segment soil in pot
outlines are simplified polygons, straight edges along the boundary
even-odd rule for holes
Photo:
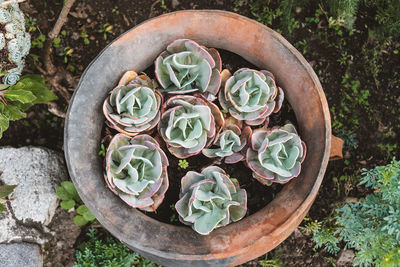
[[[222,159],[214,158],[208,158],[201,154],[187,158],[188,166],[184,169],[179,166],[179,159],[169,153],[164,143],[160,143],[168,158],[169,162],[168,172],[169,180],[169,187],[164,200],[155,213],[145,212],[147,215],[159,221],[175,225],[182,225],[179,221],[177,213],[174,208],[175,203],[179,200],[180,185],[181,179],[188,171],[194,171],[199,172],[204,168],[211,165],[216,165],[224,169],[229,176],[238,180],[241,187],[247,191],[247,206],[248,208],[246,216],[253,214],[264,207],[275,198],[284,185],[274,183],[270,186],[264,186],[256,180],[252,178],[252,171],[247,167],[243,161],[235,164],[225,164]],[[241,68],[246,67],[254,69],[259,69],[238,55],[222,49],[218,49],[223,63],[223,69],[227,69],[232,73]],[[288,121],[292,122],[297,127],[297,122],[293,111],[289,103],[285,100],[280,111],[271,115],[268,127],[279,126],[283,125]],[[155,79],[154,70],[154,64],[144,71],[150,78]],[[107,133],[118,134],[115,130],[105,127],[102,135],[105,137]],[[157,130],[150,134],[154,137],[157,135]],[[213,102],[218,105],[218,101]],[[161,141],[161,138],[156,139]]]

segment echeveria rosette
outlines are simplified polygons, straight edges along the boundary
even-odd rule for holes
[[[241,189],[237,181],[233,179],[229,179],[224,170],[216,166],[209,166],[199,173],[190,170],[181,180],[181,187],[180,198],[175,207],[179,215],[179,218],[182,223],[192,226],[193,229],[200,234],[205,235],[209,234],[214,229],[242,219],[245,215],[247,210],[247,195],[245,190]]]
[[[111,127],[129,136],[133,136],[145,131],[149,131],[156,126],[160,119],[160,109],[162,101],[162,94],[153,88],[153,82],[145,75],[138,75],[134,72],[127,72],[122,78],[118,86],[110,92],[110,96],[108,96],[103,105],[103,112],[108,122],[107,124]]]
[[[225,125],[218,135],[216,135],[215,140],[212,147],[202,150],[202,153],[206,156],[211,158],[215,157],[219,157],[224,158],[225,163],[230,164],[236,163],[244,159],[245,149],[249,138],[253,130],[248,126],[246,126],[242,129],[243,124],[236,120],[235,121],[232,117],[225,120]]]
[[[19,8],[18,4],[14,3],[13,4],[3,5],[0,6],[0,71],[5,73],[2,79],[3,83],[12,85],[17,83],[23,70],[25,62],[24,58],[28,55],[31,44],[30,34],[25,31],[25,20],[23,12]],[[1,0],[0,3],[4,1]]]
[[[132,138],[120,133],[113,137],[107,150],[106,159],[106,167],[105,180],[110,189],[129,205],[134,208],[138,208],[145,211],[154,212],[163,200],[169,185],[167,172],[168,160],[165,154],[154,139],[148,135],[138,135]]]
[[[219,92],[219,101],[224,110],[228,111],[235,119],[243,121],[249,125],[255,126],[264,123],[267,117],[273,112],[278,112],[282,104],[284,96],[282,89],[276,86],[273,75],[269,72],[264,70],[260,71],[246,68],[242,68],[237,71],[226,81],[224,89]]]
[[[204,47],[189,39],[178,39],[171,43],[161,55],[155,60],[155,73],[159,83],[163,87],[162,92],[167,92],[171,94],[184,94],[194,92],[198,92],[202,94],[209,100],[214,100],[220,87],[221,81],[221,74],[222,66],[219,54],[216,49]]]
[[[305,144],[298,135],[295,128],[292,124],[287,124],[282,127],[277,127],[270,130],[264,128],[260,128],[254,131],[251,137],[251,144],[247,151],[246,159],[248,167],[253,171],[253,177],[264,184],[269,185],[273,182],[282,184],[287,182],[300,174],[301,169],[301,165],[306,155],[306,148]]]
[[[224,124],[223,116],[218,107],[198,94],[193,96],[185,95],[180,95],[169,98],[163,105],[161,119],[158,128],[160,134],[166,143],[168,150],[174,155],[179,158],[186,158],[193,155],[199,154],[203,148],[210,146],[216,135]]]

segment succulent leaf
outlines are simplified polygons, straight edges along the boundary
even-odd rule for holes
[[[225,163],[231,164],[236,163],[244,158],[244,153],[241,152],[245,149],[252,131],[248,125],[242,129],[240,128],[242,124],[239,121],[235,120],[231,117],[226,120],[226,123],[221,132],[216,135],[215,140],[211,148],[203,149],[202,152],[205,156],[212,158],[217,157],[225,158]]]
[[[172,94],[184,94],[194,92],[199,92],[205,95],[207,99],[214,100],[215,96],[218,92],[221,82],[221,77],[220,73],[222,68],[221,59],[216,49],[203,47],[191,40],[187,39],[178,39],[171,43],[167,48],[155,61],[155,70],[156,76],[160,84],[164,89],[160,90]]]
[[[224,90],[219,91],[219,100],[222,107],[230,113],[230,115],[239,120],[245,121],[249,125],[253,126],[262,124],[271,113],[279,111],[281,105],[283,100],[283,91],[278,89],[275,83],[273,75],[267,71],[258,71],[246,68],[242,68],[235,72],[225,83]],[[278,93],[281,95],[276,99]]]
[[[5,71],[6,73],[3,78],[3,84],[16,84],[19,79],[23,69],[25,62],[24,58],[28,55],[31,44],[31,38],[25,29],[25,21],[23,12],[19,8],[18,4],[0,5],[0,71]]]
[[[239,220],[245,216],[247,209],[247,195],[245,190],[240,188],[238,183],[230,180],[223,169],[216,166],[209,166],[200,173],[190,171],[181,179],[181,187],[180,198],[175,207],[179,215],[181,222],[192,227],[198,234],[206,235],[216,228],[220,227]]]
[[[110,92],[110,96],[105,101],[103,105],[103,112],[108,122],[109,126],[129,136],[133,136],[141,132],[150,130],[156,126],[160,119],[160,108],[162,101],[162,95],[158,91],[154,90],[152,81],[145,75],[138,75],[134,72],[128,72],[122,77],[118,86]]]
[[[168,160],[165,154],[154,139],[148,135],[138,135],[132,138],[123,134],[117,134],[111,141],[106,154],[106,169],[105,180],[110,189],[129,205],[133,207],[152,212],[156,210],[164,198],[168,185],[168,176],[167,172]]]
[[[167,100],[162,109],[162,114],[158,129],[167,146],[168,150],[174,155],[179,158],[186,158],[193,155],[199,154],[203,148],[208,147],[213,141],[215,136],[224,124],[224,120],[222,114],[215,105],[196,94],[195,96],[182,95],[174,96]]]
[[[293,178],[299,175],[301,168],[301,164],[305,158],[306,152],[305,144],[299,137],[295,128],[292,124],[287,124],[284,126],[271,129],[261,128],[254,131],[251,137],[251,146],[247,149],[246,159],[248,167],[253,170],[253,177],[262,183],[268,185],[272,182],[281,183],[286,183]]]

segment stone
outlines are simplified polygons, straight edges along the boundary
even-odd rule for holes
[[[338,258],[336,262],[336,264],[338,267],[341,266],[352,266],[353,261],[355,256],[353,250],[342,250],[339,254]]]
[[[0,266],[15,267],[39,267],[43,266],[43,258],[40,252],[40,248],[38,244],[24,243],[16,243],[14,244],[0,244]]]
[[[14,215],[15,219],[23,223],[36,223],[46,225],[50,223],[58,205],[58,199],[56,193],[56,189],[62,180],[66,180],[68,177],[63,158],[61,154],[46,148],[32,147],[12,148],[8,147],[0,148],[0,182],[11,185],[15,184],[19,185],[15,189],[12,195],[11,208]]]
[[[0,243],[23,242],[21,241],[36,243],[42,245],[47,241],[44,234],[36,228],[29,225],[23,225],[18,224],[17,220],[13,217],[12,212],[6,205],[7,211],[0,213]]]

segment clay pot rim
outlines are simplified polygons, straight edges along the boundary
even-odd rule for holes
[[[183,15],[193,13],[206,15],[212,13],[221,16],[229,17],[247,23],[256,24],[269,32],[281,44],[291,52],[309,75],[317,91],[324,118],[325,126],[324,133],[325,135],[323,157],[321,161],[319,171],[312,188],[304,199],[290,216],[285,219],[284,223],[275,226],[274,230],[262,234],[265,236],[278,235],[290,228],[290,222],[298,221],[299,216],[301,221],[313,202],[315,198],[323,178],[327,165],[329,157],[331,138],[330,118],[328,105],[320,83],[316,75],[311,67],[300,53],[285,39],[279,34],[262,24],[251,19],[231,12],[218,10],[184,10],[165,14],[145,21],[137,25],[133,28],[122,34],[104,48],[88,66],[85,70],[79,83],[71,99],[71,103],[68,109],[65,123],[64,134],[64,148],[66,160],[69,172],[76,186],[78,183],[73,171],[68,144],[68,130],[70,127],[70,118],[74,101],[78,91],[81,87],[84,79],[91,68],[102,56],[110,47],[119,43],[123,37],[145,24],[155,20],[159,20],[167,17]],[[220,259],[226,257],[233,257],[240,253],[243,248],[227,253],[223,251],[210,254],[200,254],[182,255],[175,251],[161,251],[157,248],[146,246],[141,243],[136,243],[133,248],[163,257],[171,259],[179,258],[193,260],[214,259]],[[254,214],[246,217],[234,224],[213,231],[206,239],[215,238],[233,230],[241,229],[243,226],[252,225],[257,222],[259,217],[264,214],[266,208],[275,202],[273,201],[265,207]],[[83,192],[82,188],[76,187],[85,203],[96,216],[103,225],[117,237],[129,245],[130,241],[114,228],[112,224],[96,206],[96,203],[92,203]],[[182,231],[193,231],[185,226],[175,226],[157,221],[137,211],[140,218],[146,221],[160,225],[160,227]],[[277,199],[285,190],[283,189],[275,199]],[[234,263],[240,263],[241,259]]]

